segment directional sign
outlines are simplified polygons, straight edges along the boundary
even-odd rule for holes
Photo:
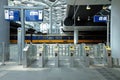
[[[10,21],[20,21],[20,11],[18,10],[4,10],[5,18],[5,20]]]
[[[94,22],[107,22],[107,16],[105,16],[95,15],[94,18]]]
[[[43,11],[41,10],[25,10],[25,20],[28,21],[43,21]]]

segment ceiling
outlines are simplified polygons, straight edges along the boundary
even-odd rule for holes
[[[26,28],[30,28],[28,27],[32,28],[30,27],[33,26],[33,28],[37,31],[41,31],[39,30],[40,26],[39,25],[42,23],[48,23],[49,25],[50,21],[50,8],[52,5],[52,23],[54,28],[54,26],[61,27],[61,21],[65,18],[66,14],[66,11],[67,5],[65,0],[8,0],[9,6],[25,6],[30,7],[28,6],[33,7],[41,7],[42,5],[44,14],[43,16],[44,16],[43,22],[32,22],[34,23],[29,22],[25,22],[26,26]],[[27,26],[29,25],[27,24],[31,25],[31,26]],[[38,25],[38,26],[34,26],[34,25]]]
[[[108,6],[110,6],[111,2],[111,0],[8,0],[9,6],[29,6],[38,7],[42,6],[44,11],[44,17],[43,21],[44,23],[48,23],[49,25],[50,19],[50,6],[52,6],[53,7],[52,12],[52,17],[53,15],[52,20],[53,26],[56,27],[60,28],[62,24],[61,22],[63,21],[64,23],[63,29],[68,31],[70,30],[72,30],[77,29],[73,27],[77,27],[78,30],[82,30],[82,31],[86,30],[90,31],[88,30],[102,30],[106,29],[106,23],[94,23],[93,20],[93,16],[97,14],[98,15],[108,15],[110,14],[110,10],[109,8],[108,10]],[[39,26],[35,26],[34,28],[34,25],[38,25],[42,23],[41,22],[39,23],[35,22],[37,23],[30,23],[24,22],[26,23],[26,27],[30,28],[29,27],[33,26],[33,28],[37,31],[39,31]],[[89,10],[87,10],[86,7],[88,5],[92,8]],[[103,9],[103,6],[106,6],[107,8],[105,9]],[[80,20],[78,22],[78,16]],[[30,26],[28,27],[28,23]],[[100,26],[102,27],[99,27]]]
[[[73,19],[75,17],[77,18],[78,16],[80,16],[80,19],[85,20],[88,19],[88,16],[92,17],[94,15],[102,9],[103,5],[89,5],[92,8],[89,10],[86,9],[86,5],[76,5],[77,6],[69,5],[68,7],[69,7],[69,9],[68,12],[67,12],[68,14],[67,14],[67,17],[72,17]],[[74,14],[74,8],[75,8],[75,14]],[[75,16],[74,16],[75,15]]]
[[[86,9],[87,5],[74,5],[76,6],[72,5],[68,5],[69,9],[68,7],[66,18],[64,21],[65,26],[72,26],[74,24],[76,26],[106,26],[106,23],[94,23],[93,20],[94,16],[97,15],[105,15],[103,16],[107,15],[106,16],[110,14],[110,10],[109,9],[107,10],[108,9],[103,9],[103,6],[107,7],[108,6],[110,5],[89,5],[89,7],[92,9]],[[79,17],[79,21],[78,19]]]
[[[111,2],[111,0],[66,0],[68,6],[69,5],[97,5],[110,4]]]
[[[64,21],[64,25],[63,29],[67,31],[72,30],[70,29],[74,30],[74,27],[71,26],[76,26],[78,30],[83,30],[81,31],[86,30],[84,31],[89,30],[87,31],[91,30],[89,31],[94,30],[102,30],[106,29],[107,23],[105,22],[97,23],[93,22],[93,19],[95,15],[100,15],[104,16],[103,15],[105,16],[110,15],[111,9],[110,11],[109,7],[111,4],[112,3],[108,0],[67,0],[67,8],[66,17]],[[90,9],[87,9],[88,5]]]

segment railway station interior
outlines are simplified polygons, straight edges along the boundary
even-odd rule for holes
[[[0,0],[0,80],[120,80],[120,4],[120,0]]]

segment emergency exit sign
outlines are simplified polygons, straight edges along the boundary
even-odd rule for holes
[[[105,16],[95,15],[94,18],[94,22],[107,22],[107,16]]]

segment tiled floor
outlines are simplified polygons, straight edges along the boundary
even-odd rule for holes
[[[95,79],[100,80],[106,80],[103,76],[94,70],[88,69],[83,69],[67,68],[46,68],[48,69],[38,70],[40,69],[36,70],[28,70],[24,71],[12,70],[2,71],[0,72],[1,76],[0,75],[0,80],[97,80]]]
[[[0,66],[0,80],[120,80],[119,73],[120,75],[120,71],[118,70],[113,69],[109,68],[110,69],[106,68],[102,68],[98,67],[100,68],[90,67],[88,68],[83,65],[79,65],[80,67],[73,68],[67,67],[53,68],[55,67],[49,68],[31,68],[33,67],[27,68],[23,68],[22,66],[15,64],[17,63],[12,62],[10,63],[8,63],[4,66]]]
[[[91,67],[93,68],[88,68],[83,66],[75,68],[66,67],[65,69],[65,67],[57,68],[24,68],[21,66],[14,63],[7,63],[7,65],[5,66],[0,66],[0,80],[118,80],[118,79],[120,80],[119,78],[109,79],[104,76],[101,71],[105,69],[106,68],[102,69],[104,68],[98,68],[98,69]]]

